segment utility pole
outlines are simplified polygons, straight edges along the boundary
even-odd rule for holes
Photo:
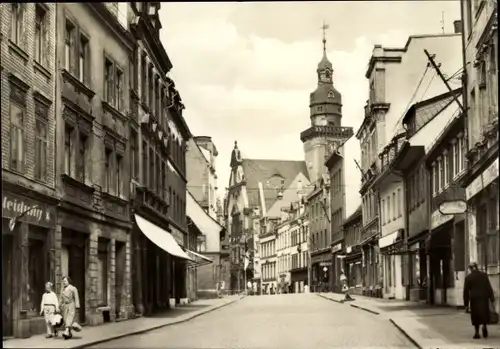
[[[435,62],[434,60],[435,54],[431,55],[426,49],[424,49],[424,53],[425,53],[431,65],[436,71],[438,75],[451,93],[453,90],[446,79],[443,75],[439,67]],[[464,114],[465,110],[462,104],[458,99],[458,97],[454,94],[452,95],[454,100],[458,105]]]

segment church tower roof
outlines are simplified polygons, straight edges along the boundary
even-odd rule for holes
[[[326,36],[326,29],[328,29],[328,25],[324,23],[322,27],[323,31],[323,41],[322,39],[323,45],[323,55],[321,60],[318,65],[317,71],[319,72],[328,69],[331,71],[333,70],[332,64],[328,59],[326,52],[326,41],[327,43]]]

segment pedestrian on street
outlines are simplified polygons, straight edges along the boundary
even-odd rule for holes
[[[341,270],[340,279],[342,290],[345,296],[344,301],[350,301],[354,299],[349,295],[349,287],[347,282],[347,278],[343,270]]]
[[[41,309],[40,314],[44,316],[46,324],[46,328],[47,332],[46,334],[46,338],[51,338],[57,335],[57,331],[53,326],[51,322],[51,317],[59,312],[59,303],[56,294],[52,291],[53,285],[51,282],[46,282],[45,287],[45,292],[42,296],[40,308]]]
[[[65,276],[62,281],[63,281],[63,287],[60,295],[60,299],[62,314],[64,321],[65,331],[64,329],[63,335],[64,339],[68,339],[72,337],[72,329],[75,327],[79,328],[79,325],[75,325],[75,319],[77,311],[80,307],[80,303],[77,289],[75,286],[71,285],[71,281],[69,277]]]
[[[482,334],[484,338],[488,338],[488,333],[487,326],[490,322],[490,308],[492,305],[494,310],[494,293],[489,279],[486,273],[479,270],[476,262],[471,262],[469,266],[470,272],[465,279],[463,295],[464,305],[468,310],[470,302],[470,313],[472,325],[473,325],[475,330],[473,338],[476,339],[480,338],[479,333],[479,326],[482,325]]]

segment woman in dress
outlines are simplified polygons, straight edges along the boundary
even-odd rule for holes
[[[57,332],[53,326],[51,322],[51,318],[54,314],[59,312],[59,303],[56,294],[52,290],[53,286],[51,282],[46,282],[45,287],[45,292],[42,297],[40,308],[41,308],[40,315],[44,315],[46,324],[46,328],[47,332],[46,337],[51,338],[57,336]]]
[[[72,284],[71,286],[71,281],[69,277],[66,276],[62,278],[63,286],[60,296],[60,304],[62,315],[63,316],[65,329],[63,333],[63,338],[67,339],[72,337],[72,327],[75,321],[76,311],[80,308],[80,304],[79,300],[78,291]]]

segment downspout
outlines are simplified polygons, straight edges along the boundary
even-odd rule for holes
[[[406,249],[406,266],[407,278],[406,293],[405,297],[407,301],[410,300],[410,296],[412,285],[412,261],[410,257],[410,253],[408,241],[409,239],[409,213],[407,208],[409,207],[408,202],[409,198],[407,182],[406,174],[402,174],[402,182],[404,195],[405,199],[403,201],[403,205],[404,221],[405,219],[404,226],[404,238],[405,240],[404,245]]]
[[[466,48],[465,25],[465,14],[464,8],[465,4],[464,0],[461,0],[460,3],[461,20],[462,20],[461,26],[462,28],[461,32],[462,46],[462,62],[463,66],[462,81],[462,101],[464,110],[463,112],[464,116],[463,119],[463,127],[465,140],[467,147],[467,151],[471,147],[469,146],[468,123],[468,113],[469,109],[468,104],[468,82],[467,65]],[[465,231],[464,236],[464,244],[465,256],[464,260],[465,264],[464,269],[465,273],[467,273],[469,262],[470,264],[469,237],[469,210],[466,211],[465,218],[464,226]],[[467,31],[470,32],[473,28],[467,28]],[[469,167],[468,161],[465,161],[467,167]],[[470,12],[468,15],[471,16]]]

